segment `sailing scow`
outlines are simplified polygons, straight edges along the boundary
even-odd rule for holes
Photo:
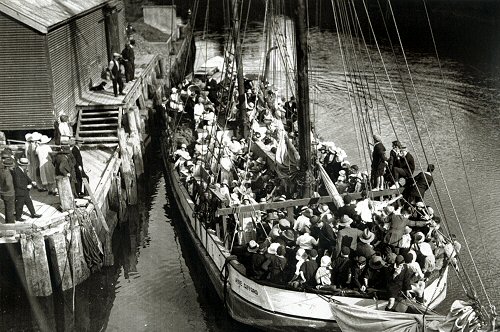
[[[483,284],[473,284],[467,273],[480,274],[464,265],[460,255],[471,255],[467,243],[461,243],[449,230],[447,222],[460,221],[459,215],[447,216],[441,202],[439,192],[449,193],[445,183],[433,180],[440,172],[439,158],[432,144],[424,146],[422,136],[428,135],[420,101],[389,0],[387,23],[395,32],[395,51],[402,74],[395,78],[386,68],[393,59],[384,59],[381,52],[373,53],[365,45],[369,38],[378,50],[378,42],[365,1],[332,0],[330,8],[338,36],[339,60],[344,69],[344,87],[335,87],[349,98],[349,106],[342,121],[352,121],[349,129],[357,141],[358,151],[345,151],[333,141],[326,141],[317,135],[314,112],[317,84],[309,57],[314,50],[308,43],[309,13],[307,0],[291,0],[293,23],[287,18],[283,1],[267,0],[257,4],[241,0],[225,1],[224,18],[229,25],[223,55],[208,59],[198,54],[196,70],[184,72],[179,82],[173,81],[163,105],[162,154],[170,190],[191,238],[214,287],[233,319],[266,330],[304,331],[309,328],[328,331],[494,331],[496,313]],[[243,9],[265,11],[262,39],[265,46],[257,68],[246,69],[242,54],[242,44],[246,31]],[[455,273],[465,292],[464,301],[455,301],[447,315],[434,311],[447,297],[448,276]],[[398,116],[409,120],[403,128],[394,126],[392,133],[380,132],[380,117],[390,122]],[[405,96],[381,92],[381,83],[405,86]],[[368,58],[373,68],[362,68],[356,63],[359,57]],[[359,153],[359,165],[349,163],[348,153]],[[199,4],[196,0],[192,17],[203,17],[197,13]],[[375,100],[379,101],[384,111],[374,111]],[[396,103],[397,109],[386,106],[390,100]],[[391,150],[384,146],[391,141]]]

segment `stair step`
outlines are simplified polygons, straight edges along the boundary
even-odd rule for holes
[[[109,136],[107,137],[84,137],[85,143],[90,142],[118,142],[118,138],[117,137],[113,137]]]
[[[109,110],[105,111],[100,111],[92,112],[82,111],[82,116],[87,116],[104,115],[116,115],[118,114],[118,110]]]
[[[102,121],[110,120],[114,120],[118,121],[118,117],[96,117],[94,118],[82,118],[81,121],[84,122]]]
[[[91,128],[108,127],[118,127],[118,123],[100,123],[96,124],[82,124],[81,123],[80,128]]]
[[[86,130],[84,131],[80,130],[79,134],[82,135],[82,134],[86,135],[99,134],[117,133],[117,130],[115,129],[111,129],[107,130]]]

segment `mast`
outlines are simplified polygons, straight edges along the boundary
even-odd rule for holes
[[[297,94],[298,122],[299,136],[300,171],[303,183],[303,188],[302,197],[311,197],[312,193],[312,184],[314,179],[312,174],[311,165],[311,128],[309,104],[308,60],[308,49],[305,8],[305,0],[296,0],[295,26],[296,36]]]
[[[238,96],[238,131],[241,137],[245,137],[246,120],[245,113],[246,109],[245,104],[245,92],[243,72],[242,55],[241,57],[242,49],[242,42],[240,36],[241,19],[240,18],[240,11],[242,4],[242,0],[232,0],[233,10],[233,36],[235,48],[235,52],[234,56],[236,64],[237,72]]]
[[[265,65],[264,74],[264,82],[269,80],[268,74],[269,75],[270,62],[271,58],[271,52],[279,47],[275,46],[273,47],[272,39],[273,31],[273,22],[274,6],[273,4],[274,0],[270,0],[268,3],[267,17],[266,28],[266,49],[267,49]]]

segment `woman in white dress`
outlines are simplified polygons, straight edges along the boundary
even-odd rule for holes
[[[43,135],[40,140],[40,145],[36,149],[36,154],[38,158],[40,170],[40,176],[43,187],[42,190],[48,190],[50,194],[54,194],[58,193],[55,187],[55,171],[50,154],[52,151],[51,147],[47,144],[51,139],[45,135]]]

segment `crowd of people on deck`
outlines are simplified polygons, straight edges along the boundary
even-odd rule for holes
[[[414,177],[415,163],[413,157],[399,141],[394,141],[388,158],[380,135],[374,135],[371,175],[348,162],[346,153],[332,143],[316,142],[317,151],[316,158],[322,164],[338,192],[343,195],[343,207],[337,208],[332,204],[312,204],[291,209],[246,210],[233,217],[240,250],[233,248],[248,277],[292,288],[315,288],[336,291],[353,291],[359,295],[370,294],[374,291],[386,292],[389,303],[386,310],[398,310],[396,301],[408,296],[422,300],[423,291],[429,278],[449,263],[456,265],[456,256],[461,247],[454,237],[446,237],[440,230],[440,219],[424,201],[424,194],[432,183],[433,164]],[[162,108],[166,119],[173,128],[184,126],[194,132],[194,136],[175,137],[178,148],[172,155],[176,168],[195,203],[195,215],[213,229],[220,220],[214,217],[214,212],[224,201],[227,206],[250,206],[259,203],[278,202],[297,198],[290,181],[279,177],[269,154],[255,151],[251,146],[259,141],[270,154],[279,154],[279,140],[284,139],[295,146],[297,109],[293,96],[288,101],[278,96],[274,89],[262,81],[245,83],[247,90],[245,97],[246,119],[251,129],[251,135],[247,138],[235,136],[225,137],[217,134],[216,123],[222,112],[221,85],[210,81],[201,89],[188,81],[171,90],[170,98],[163,98]],[[403,194],[392,201],[371,199],[372,193],[385,189],[396,190]],[[226,112],[226,119],[237,119],[237,99],[234,95],[233,109]],[[325,192],[321,185],[317,190]]]
[[[69,178],[72,192],[74,197],[83,197],[86,192],[83,183],[83,179],[89,179],[84,170],[82,156],[80,151],[83,141],[79,138],[74,138],[66,116],[62,114],[56,128],[57,135],[53,139],[38,132],[26,133],[24,151],[13,150],[9,147],[5,147],[1,152],[0,175],[0,197],[4,204],[5,223],[21,222],[26,220],[23,216],[23,207],[27,207],[31,218],[37,218],[42,217],[35,210],[29,191],[36,189],[40,192],[46,192],[50,195],[59,195],[56,183],[56,176]]]

